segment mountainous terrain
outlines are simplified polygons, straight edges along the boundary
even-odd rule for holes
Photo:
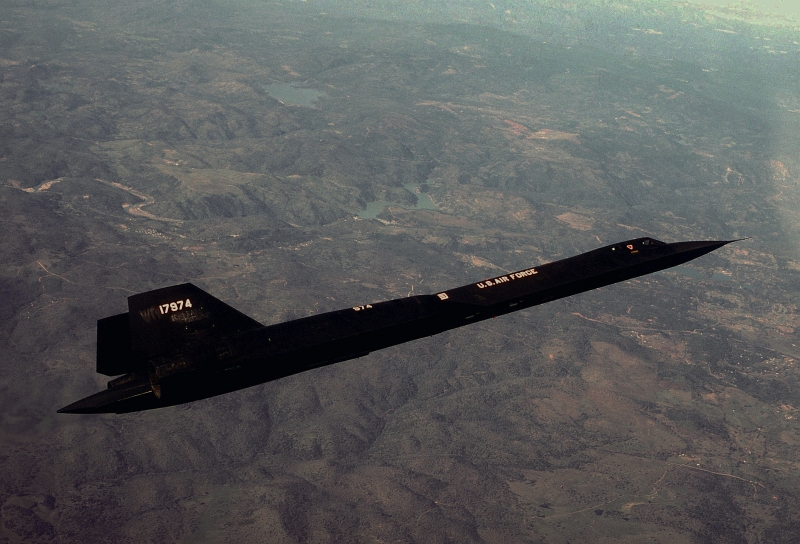
[[[800,533],[798,335],[800,168],[796,134],[800,131],[800,37],[793,29],[757,27],[686,11],[684,16],[611,12],[596,20],[552,7],[485,19],[502,5],[465,10],[462,21],[425,20],[424,2],[393,20],[350,2],[127,2],[121,6],[84,2],[1,2],[0,68],[0,542],[773,542],[796,542]],[[218,398],[147,413],[93,416],[56,415],[56,409],[107,386],[94,371],[96,319],[127,311],[126,296],[188,280],[265,324],[337,309],[457,286],[639,236],[671,241],[748,238],[684,266]]]

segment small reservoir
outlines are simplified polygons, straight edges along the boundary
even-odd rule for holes
[[[277,84],[262,85],[263,89],[273,98],[286,105],[300,106],[302,107],[315,108],[315,104],[318,99],[327,96],[325,92],[315,90],[315,89],[299,87],[297,83],[275,83]]]
[[[359,219],[375,219],[386,207],[391,206],[399,207],[410,210],[438,210],[438,208],[429,196],[418,188],[425,184],[414,183],[402,185],[405,189],[416,195],[417,199],[417,204],[412,206],[400,204],[395,202],[383,201],[376,201],[368,202],[365,209],[358,213]]]
[[[697,269],[692,267],[680,265],[666,270],[696,279],[717,281],[726,282],[732,281],[734,279],[731,275],[715,272],[710,276]]]

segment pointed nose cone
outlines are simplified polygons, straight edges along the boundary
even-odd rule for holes
[[[714,251],[725,245],[738,240],[728,240],[724,241],[698,241],[678,242],[669,245],[676,251],[668,260],[668,264],[664,268],[680,265]]]
[[[700,241],[680,242],[673,244],[676,250],[680,253],[686,254],[689,259],[693,259],[714,251],[725,245],[739,240],[728,240],[724,241]]]
[[[695,257],[701,256],[716,250],[732,242],[738,242],[738,240],[712,240],[705,242],[680,242],[674,245],[684,246],[679,250],[694,253],[696,253]]]

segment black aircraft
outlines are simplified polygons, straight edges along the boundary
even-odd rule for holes
[[[442,292],[363,305],[268,326],[264,326],[188,282],[128,297],[129,312],[98,320],[96,372],[109,376],[120,376],[108,382],[109,388],[60,409],[60,413],[124,413],[170,406],[219,395],[341,361],[357,358],[381,349],[682,264],[713,251],[731,241],[695,241],[667,244],[651,238],[637,238],[548,264],[503,275]]]

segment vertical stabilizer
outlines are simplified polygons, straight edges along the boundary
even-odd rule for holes
[[[144,367],[144,362],[132,352],[130,325],[128,312],[98,320],[97,325],[97,342],[96,371],[107,376],[115,376],[139,370]]]
[[[131,296],[128,299],[131,343],[132,351],[149,356],[164,354],[191,344],[202,344],[208,339],[262,327],[258,322],[212,296],[190,283],[186,283]]]

